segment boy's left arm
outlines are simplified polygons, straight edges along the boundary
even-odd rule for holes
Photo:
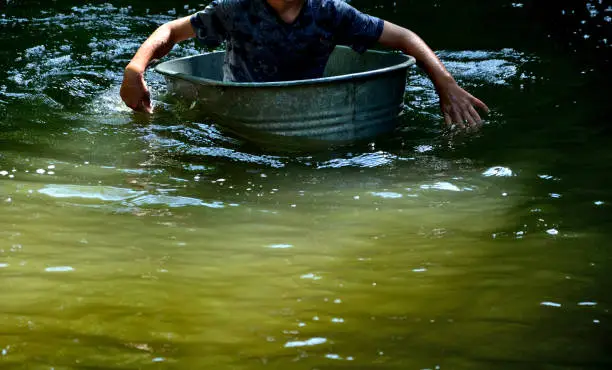
[[[447,125],[455,124],[462,128],[479,126],[483,121],[475,108],[479,108],[485,112],[489,111],[488,107],[481,101],[460,87],[435,54],[421,38],[413,32],[389,22],[385,21],[383,31],[378,41],[385,46],[400,50],[416,59],[417,65],[424,69],[432,81],[440,98],[440,106]]]

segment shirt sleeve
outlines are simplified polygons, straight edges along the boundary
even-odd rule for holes
[[[333,32],[338,44],[349,46],[358,53],[362,53],[374,46],[379,39],[383,31],[384,23],[382,19],[362,13],[342,0],[332,0],[327,4],[333,9],[330,9],[332,13],[334,28]]]
[[[199,42],[208,47],[214,48],[219,46],[226,38],[227,32],[227,28],[224,24],[223,20],[227,18],[224,14],[225,7],[216,0],[210,3],[205,9],[191,16],[190,21]]]

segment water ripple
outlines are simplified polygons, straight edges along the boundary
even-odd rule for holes
[[[321,163],[317,165],[318,169],[332,168],[353,167],[370,168],[383,166],[391,164],[398,157],[390,153],[380,151],[373,153],[365,153],[356,157],[332,159]]]
[[[462,189],[455,185],[449,182],[437,182],[433,184],[424,184],[420,186],[421,189],[426,190],[440,190],[458,192],[462,191]]]
[[[200,199],[180,196],[155,195],[149,194],[133,199],[126,203],[126,205],[146,206],[157,205],[164,205],[173,208],[192,206],[202,206],[212,208],[223,208],[226,206],[221,202],[205,202]]]
[[[145,191],[138,191],[129,189],[105,186],[64,185],[57,185],[51,184],[40,190],[37,192],[56,198],[72,198],[95,199],[106,201],[121,201],[133,198],[146,193]]]
[[[201,206],[211,208],[225,208],[224,202],[217,201],[207,202],[196,198],[181,196],[172,196],[161,194],[150,194],[145,191],[141,191],[116,187],[104,186],[59,185],[48,185],[38,191],[39,193],[56,198],[76,198],[97,200],[115,202],[121,202],[125,206],[136,206],[140,207],[161,205],[173,208],[192,206]]]

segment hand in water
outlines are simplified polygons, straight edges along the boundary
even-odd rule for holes
[[[482,120],[479,114],[476,110],[477,107],[488,114],[489,108],[481,101],[460,87],[456,82],[452,81],[442,87],[437,88],[440,99],[440,105],[447,126],[457,125],[461,129],[469,128],[474,129],[481,126]]]
[[[120,96],[127,106],[136,111],[151,113],[153,110],[151,105],[150,94],[144,79],[144,73],[135,70],[128,66],[125,70],[122,85],[120,91]]]

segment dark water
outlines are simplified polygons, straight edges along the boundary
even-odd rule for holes
[[[612,325],[612,268],[610,199],[612,151],[610,147],[609,41],[611,8],[602,1],[544,3],[500,1],[352,2],[354,6],[416,30],[435,48],[459,82],[493,108],[481,133],[451,136],[442,129],[436,97],[428,80],[416,70],[411,72],[406,95],[407,113],[395,135],[339,151],[293,155],[265,152],[224,133],[214,125],[164,98],[164,81],[152,71],[147,76],[157,108],[150,118],[132,114],[117,97],[123,69],[137,47],[156,26],[201,7],[197,4],[133,1],[81,4],[61,1],[3,1],[0,5],[0,225],[0,369],[272,368],[287,369],[611,369],[609,343]],[[187,42],[173,50],[171,57],[190,55],[201,50]]]

